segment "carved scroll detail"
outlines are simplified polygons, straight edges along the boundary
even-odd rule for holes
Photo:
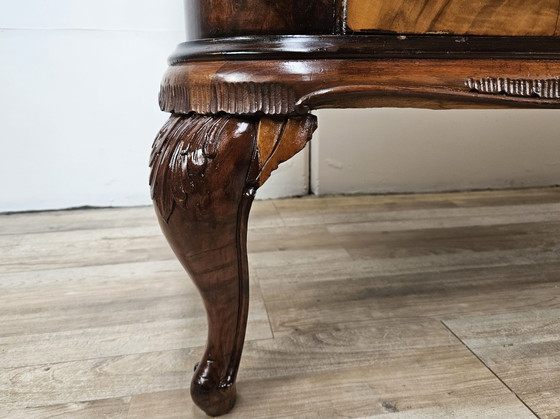
[[[260,112],[271,115],[282,115],[294,113],[295,109],[296,95],[290,87],[279,83],[264,83],[243,82],[239,83],[214,83],[210,86],[198,85],[181,86],[164,84],[160,90],[160,108],[164,111],[175,113],[184,113],[215,114],[221,112],[242,115],[254,114]]]
[[[270,176],[272,172],[278,168],[279,164],[286,161],[303,149],[317,127],[317,121],[313,114],[301,117],[296,117],[277,119],[279,118],[264,117],[260,119],[259,124],[257,138],[258,150],[259,172],[256,177],[257,186],[262,186]]]
[[[230,148],[251,147],[250,153],[253,157],[246,181],[247,187],[261,187],[279,164],[287,160],[304,148],[317,126],[316,117],[312,115],[297,117],[278,116],[244,117],[227,115],[211,116],[194,114],[186,115],[173,114],[161,130],[153,145],[150,161],[151,172],[150,177],[151,194],[164,219],[168,220],[176,206],[187,208],[190,204],[202,207],[205,203],[201,202],[191,203],[189,198],[205,179],[208,170],[215,170],[215,160],[219,152]]]
[[[485,94],[499,94],[522,97],[536,97],[546,99],[560,99],[560,79],[521,79],[499,78],[483,78],[479,79],[469,78],[465,84],[473,91]]]

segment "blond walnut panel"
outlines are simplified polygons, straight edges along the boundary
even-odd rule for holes
[[[557,36],[560,5],[557,0],[425,0],[421,1],[399,0],[392,1],[376,0],[348,0],[347,13],[347,25],[349,29],[359,32],[366,31],[375,31],[419,34],[424,33],[444,33],[464,35],[529,36]]]

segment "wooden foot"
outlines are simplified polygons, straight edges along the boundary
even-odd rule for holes
[[[303,148],[316,128],[316,118],[311,115],[299,117],[240,117],[222,114],[214,116],[191,115],[173,115],[161,131],[154,144],[150,164],[152,169],[150,181],[155,208],[162,229],[174,252],[200,291],[207,312],[208,326],[208,338],[205,352],[201,361],[197,366],[191,385],[191,394],[195,403],[210,416],[217,416],[229,412],[235,403],[235,381],[243,348],[249,303],[249,288],[246,244],[248,215],[257,188],[263,184],[280,162],[287,160]]]

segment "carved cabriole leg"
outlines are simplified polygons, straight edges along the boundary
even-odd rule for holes
[[[209,116],[191,114],[187,115],[173,115],[161,131],[154,144],[150,163],[151,169],[150,184],[157,215],[162,229],[174,252],[200,291],[207,312],[208,324],[208,340],[203,358],[196,368],[191,385],[191,392],[194,402],[209,415],[215,416],[227,413],[235,404],[235,381],[243,347],[248,310],[249,289],[246,247],[247,220],[256,189],[265,182],[279,163],[287,160],[303,148],[316,128],[316,118],[311,115],[295,117],[241,117],[224,114]]]

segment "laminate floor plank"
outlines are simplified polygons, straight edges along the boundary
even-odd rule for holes
[[[11,235],[34,234],[75,231],[80,230],[91,230],[117,228],[131,228],[148,225],[157,221],[152,207],[127,207],[125,217],[122,208],[94,208],[24,213],[17,213],[0,215],[0,235]]]
[[[545,188],[509,191],[387,196],[328,197],[256,202],[251,215],[248,240],[251,281],[251,302],[247,340],[238,381],[239,401],[229,418],[238,418],[519,419],[544,418],[560,418],[559,324],[560,306],[560,188]],[[162,237],[151,207],[2,215],[0,220],[0,418],[131,419],[180,419],[205,417],[191,402],[188,388],[193,366],[200,359],[206,334],[206,318],[199,295]]]
[[[273,202],[286,225],[290,226],[344,224],[364,222],[376,222],[397,221],[412,223],[421,220],[432,220],[438,218],[452,218],[453,222],[465,225],[473,223],[472,216],[478,214],[478,223],[489,224],[496,221],[500,223],[516,220],[528,220],[519,216],[549,219],[547,213],[559,211],[560,188],[547,188],[510,191],[488,191],[461,193],[393,195],[383,196],[376,195],[323,197],[319,200],[311,198],[281,200]],[[466,216],[471,218],[468,222],[460,219]],[[399,224],[393,223],[391,228],[397,228]],[[486,221],[484,217],[494,217]]]
[[[24,213],[0,214],[0,235],[11,235],[34,234],[58,232],[66,232],[78,230],[92,230],[116,228],[129,228],[158,225],[153,206],[139,206],[141,207],[117,208],[95,208]],[[251,211],[251,225],[257,227],[283,225],[273,201],[256,201]]]
[[[488,274],[487,269],[453,272],[382,277],[347,277],[340,280],[315,281],[310,283],[298,282],[295,274],[282,283],[265,280],[260,282],[275,337],[296,330],[312,330],[334,324],[341,320],[351,321],[373,320],[383,318],[422,316],[444,319],[454,318],[469,314],[496,314],[519,310],[525,311],[535,307],[560,308],[560,293],[555,291],[560,275],[560,265],[556,265],[545,272],[539,271],[539,277],[535,278],[534,267],[529,269],[521,267],[496,269]]]
[[[106,328],[94,333],[111,335],[111,328],[122,326],[137,327],[136,332],[142,335],[142,326],[152,323],[167,324],[167,333],[180,337],[184,346],[199,346],[205,339],[206,317],[201,300],[193,283],[176,260],[155,262],[109,265],[7,274],[3,275],[0,284],[0,338],[6,342],[19,336],[39,336],[56,333],[59,339],[71,338],[73,332],[84,333],[93,329]],[[251,285],[252,292],[247,339],[261,339],[272,336],[265,307],[257,281],[253,278]]]
[[[560,309],[536,309],[528,311],[518,311],[496,315],[476,316],[466,316],[456,319],[448,320],[444,323],[497,375],[515,392],[543,419],[556,419],[560,417]]]
[[[85,230],[77,230],[37,234],[9,235],[0,236],[0,251],[2,255],[0,262],[0,274],[5,273],[35,271],[76,267],[136,262],[165,260],[173,258],[172,252],[155,223],[140,227]]]
[[[89,401],[124,398],[153,391],[164,391],[188,388],[194,364],[197,360],[200,350],[186,349],[152,352],[114,356],[12,368],[1,368],[0,373],[0,417],[6,417],[7,412],[11,411],[14,418],[18,418],[31,408],[37,408]]]
[[[107,213],[105,217],[95,217],[96,210],[79,210],[76,215],[73,211],[63,211],[75,225],[69,229],[64,229],[64,217],[60,215],[43,216],[39,213],[17,215],[0,215],[0,233],[8,225],[12,234],[0,234],[0,274],[7,273],[22,272],[113,264],[167,260],[175,258],[164,238],[153,214],[153,208],[142,208],[99,210]],[[256,229],[269,228],[274,229],[283,225],[272,202],[264,201],[255,203],[255,210],[251,217],[251,228]],[[40,218],[40,222],[32,222],[29,227],[23,222],[10,222],[15,218]],[[33,225],[48,226],[51,218],[55,218],[56,222],[51,232],[48,227],[39,233]],[[145,215],[138,220],[133,217],[140,213]],[[91,215],[95,219],[90,224],[86,221]],[[126,220],[121,224],[114,219]],[[80,222],[80,217],[87,219]],[[127,221],[134,218],[134,223]]]
[[[235,418],[329,418],[342,417],[385,418],[390,413],[395,418],[445,417],[500,418],[505,414],[513,418],[534,418],[530,411],[450,333],[437,320],[409,319],[407,322],[386,320],[364,324],[341,324],[333,329],[310,333],[297,333],[272,340],[250,342],[247,346],[238,385],[240,396],[237,407],[228,417]],[[184,391],[170,391],[136,396],[132,398],[129,419],[146,417],[157,419],[204,418],[203,414],[192,406]]]
[[[377,259],[394,257],[405,258],[412,256],[424,256],[443,254],[455,254],[475,252],[505,251],[519,249],[537,249],[542,252],[551,251],[556,252],[560,246],[560,222],[540,222],[538,223],[508,224],[497,226],[490,226],[433,228],[413,230],[395,231],[382,230],[378,231],[369,230],[368,225],[353,225],[353,230],[342,229],[340,225],[335,225],[330,231],[338,240],[340,245],[349,251],[353,258],[357,259],[373,257]]]
[[[128,412],[130,407],[130,401],[131,397],[124,397],[115,399],[89,401],[81,402],[74,402],[57,405],[37,407],[19,408],[4,409],[6,419],[61,419],[65,418],[74,419],[127,419]]]

